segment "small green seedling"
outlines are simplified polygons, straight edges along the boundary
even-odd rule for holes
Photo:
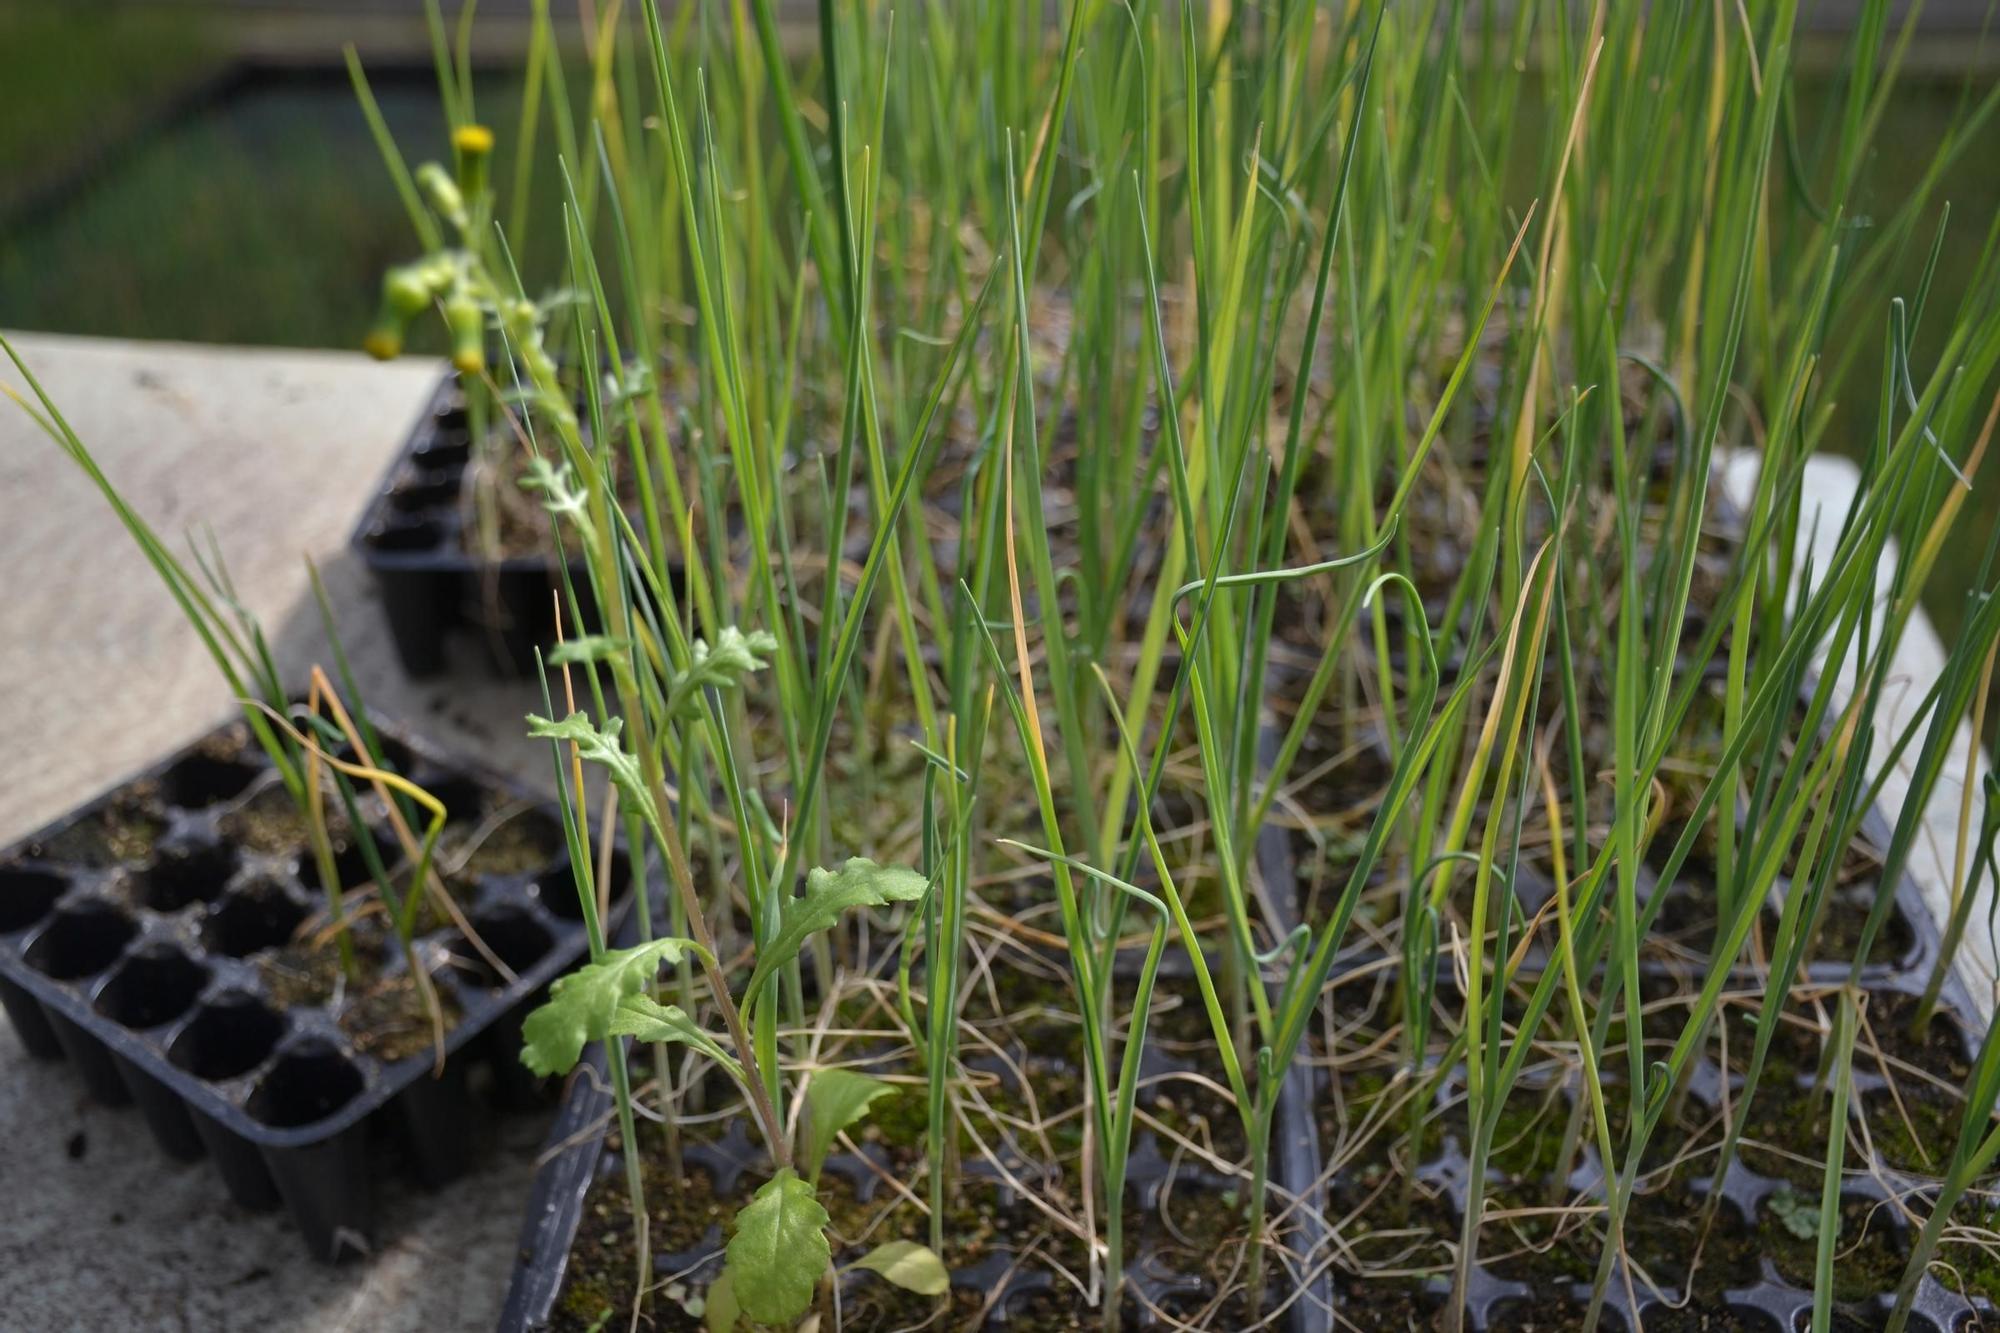
[[[663,1004],[650,993],[659,969],[693,957],[710,969],[718,967],[712,950],[692,939],[665,937],[627,948],[608,950],[552,986],[549,999],[525,1020],[522,1063],[539,1075],[567,1075],[588,1043],[626,1035],[647,1043],[687,1045],[713,1061],[736,1081],[754,1107],[765,1091],[746,1035],[767,982],[852,909],[919,903],[929,891],[928,880],[914,871],[854,856],[836,869],[814,868],[806,876],[805,893],[781,902],[777,928],[758,951],[745,987],[741,1021],[730,1023],[733,1035],[713,1036],[679,1005]],[[853,1071],[834,1069],[812,1074],[800,1094],[803,1129],[797,1146],[766,1116],[759,1117],[777,1171],[736,1215],[722,1278],[708,1296],[705,1317],[713,1331],[733,1327],[737,1315],[758,1325],[787,1326],[807,1312],[833,1258],[816,1189],[824,1161],[838,1135],[860,1119],[890,1085]],[[601,731],[579,712],[559,722],[530,718],[531,734],[576,745],[581,756],[605,766],[612,780],[656,835],[664,832],[635,758],[622,747],[616,720]],[[727,631],[687,675],[710,687],[727,685],[761,665],[747,637]],[[912,1290],[935,1292],[942,1261],[926,1248],[931,1264],[901,1248],[868,1254],[857,1264]]]
[[[1819,1203],[1787,1187],[1778,1190],[1768,1199],[1766,1207],[1791,1235],[1802,1240],[1816,1240],[1819,1234]]]

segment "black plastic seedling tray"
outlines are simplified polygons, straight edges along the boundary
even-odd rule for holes
[[[1789,1280],[1769,1254],[1760,1254],[1753,1279],[1723,1292],[1725,1310],[1701,1312],[1730,1322],[1707,1325],[1772,1333],[1801,1333],[1810,1327],[1814,1292]],[[1872,999],[1920,995],[1942,946],[1937,926],[1915,880],[1905,874],[1894,898],[1894,922],[1908,933],[1908,946],[1892,961],[1864,967],[1862,988]],[[1566,1297],[1580,1309],[1592,1293],[1588,1282],[1545,1291],[1475,1263],[1467,1289],[1467,1327],[1480,1333],[1512,1326],[1508,1307]],[[1919,1286],[1909,1327],[1916,1333],[1959,1333],[1992,1323],[1994,1310],[1982,1300],[1978,1305],[1927,1274]],[[1654,1291],[1636,1282],[1636,1312],[1616,1279],[1608,1293],[1603,1328],[1631,1332],[1686,1313],[1682,1307],[1687,1294],[1673,1288]],[[1748,1166],[1739,1153],[1722,1181],[1723,1203],[1743,1227],[1757,1228],[1760,1210],[1773,1195],[1796,1187]],[[1850,1140],[1843,1200],[1887,1204],[1887,1189],[1922,1198],[1926,1183],[1883,1164],[1864,1174],[1859,1145]],[[1459,1141],[1448,1136],[1436,1156],[1416,1168],[1417,1177],[1436,1185],[1455,1213],[1463,1215],[1467,1161]],[[1953,1017],[1968,1065],[1975,1058],[1973,1030],[1965,1022],[1976,1014],[1955,972],[1941,988],[1940,1012]],[[1836,1306],[1836,1328],[1877,1327],[1893,1306],[1893,1289],[1868,1301]],[[1723,1070],[1704,1055],[1689,1078],[1690,1094],[1720,1117]],[[1886,846],[1890,832],[1879,808],[1864,822],[1864,835],[1876,846]],[[1822,960],[1809,971],[1817,981],[1845,981],[1849,964]],[[1440,986],[1457,987],[1449,964],[1440,962]],[[1876,1213],[1900,1230],[1901,1215],[1890,1206]],[[1456,1094],[1449,1079],[1437,1097],[1441,1108]],[[1570,1189],[1593,1189],[1593,1181],[1573,1174]],[[1698,1169],[1692,1188],[1703,1194],[1709,1183]],[[1857,1051],[1857,1091],[1868,1080]],[[1579,1094],[1572,1082],[1559,1091],[1570,1102]],[[1594,1152],[1578,1172],[1599,1171]],[[1809,1193],[1816,1208],[1819,1194],[1815,1185]],[[1746,971],[1746,985],[1760,980]]]
[[[555,643],[554,592],[561,587],[561,574],[548,556],[532,555],[494,560],[474,557],[465,545],[466,487],[474,446],[463,396],[453,375],[445,375],[363,513],[350,542],[377,580],[390,630],[405,671],[413,677],[434,676],[447,668],[449,643],[459,641],[502,674],[529,675],[535,670],[536,650]],[[581,563],[572,561],[570,582],[587,621],[595,615],[588,580]]]
[[[415,952],[433,973],[441,1001],[457,1010],[439,1070],[435,1046],[378,1056],[347,995],[288,1005],[274,990],[271,962],[322,907],[310,853],[238,837],[250,812],[283,793],[267,760],[240,723],[231,723],[0,853],[0,1000],[29,1051],[43,1058],[67,1057],[98,1102],[137,1105],[159,1146],[177,1160],[212,1157],[231,1197],[249,1209],[287,1208],[313,1256],[333,1261],[370,1248],[373,1182],[396,1168],[429,1187],[462,1173],[488,1111],[537,1097],[519,1061],[520,1022],[550,982],[588,950],[556,816],[513,784],[390,735],[401,769],[445,802],[457,828],[474,828],[503,810],[524,839],[506,860],[470,861],[452,891],[483,950],[451,924],[425,930]],[[402,972],[402,951],[382,931],[373,945],[381,977]],[[615,918],[630,903],[621,865]]]
[[[593,1047],[576,1074],[553,1129],[531,1192],[506,1303],[498,1326],[501,1333],[530,1333],[547,1328],[562,1292],[570,1255],[593,1183],[622,1174],[621,1154],[607,1142],[614,1117],[604,1052]],[[1273,1183],[1277,1191],[1304,1197],[1317,1186],[1318,1143],[1305,1096],[1280,1104],[1274,1126]],[[1155,1208],[1168,1182],[1178,1176],[1177,1188],[1228,1189],[1232,1181],[1199,1168],[1174,1167],[1150,1132],[1142,1132],[1134,1142],[1127,1183],[1141,1214]],[[988,1323],[1003,1327],[1018,1302],[1032,1298],[1052,1283],[1047,1272],[1015,1267],[1006,1252],[996,1250],[987,1262],[952,1271],[953,1285],[996,1292]],[[739,1118],[720,1141],[689,1146],[684,1156],[725,1190],[745,1171],[768,1172],[770,1164]],[[1204,1280],[1177,1270],[1143,1239],[1126,1277],[1151,1300],[1159,1302],[1204,1290]],[[1271,1326],[1281,1333],[1331,1333],[1334,1325],[1325,1281],[1318,1280],[1296,1296]],[[715,1233],[696,1251],[654,1257],[656,1271],[706,1282],[719,1275],[725,1237]],[[1319,1211],[1291,1216],[1279,1238],[1287,1252],[1274,1256],[1273,1286],[1289,1297],[1283,1270],[1313,1272],[1310,1254],[1292,1238],[1295,1231],[1325,1228]],[[833,1156],[825,1170],[867,1189],[879,1181],[878,1170],[852,1156]],[[1172,1061],[1150,1061],[1148,1075],[1192,1068]]]
[[[593,1046],[573,1077],[532,1187],[499,1333],[535,1333],[548,1327],[559,1300],[588,1195],[597,1179],[622,1175],[622,1156],[608,1140],[614,1108],[602,1046]],[[1313,1119],[1311,1071],[1302,1061],[1288,1072],[1273,1122],[1272,1193],[1302,1200],[1279,1233],[1270,1281],[1290,1302],[1270,1326],[1279,1333],[1333,1333],[1331,1284],[1316,1254],[1326,1242],[1319,1145]],[[1233,1182],[1199,1168],[1175,1168],[1148,1130],[1135,1138],[1127,1178],[1140,1227],[1178,1173],[1180,1188],[1227,1190]],[[1004,1327],[1016,1302],[1031,1298],[1051,1284],[1049,1274],[1016,1267],[998,1250],[977,1266],[952,1271],[952,1283],[995,1293],[988,1324]],[[743,1171],[766,1172],[770,1165],[740,1118],[719,1141],[689,1146],[685,1156],[725,1190]],[[1205,1280],[1176,1270],[1142,1237],[1126,1278],[1155,1302],[1202,1291]],[[655,1257],[655,1270],[708,1282],[720,1272],[724,1237],[711,1235],[699,1251]],[[1289,875],[1291,863],[1283,834],[1274,826],[1257,848],[1263,873]],[[880,1172],[857,1160],[834,1156],[825,1169],[871,1189]],[[1149,1049],[1145,1073],[1192,1072],[1192,1065]],[[1288,1275],[1307,1275],[1303,1291],[1291,1292]]]

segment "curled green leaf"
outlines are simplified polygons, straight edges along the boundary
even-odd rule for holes
[[[626,651],[631,646],[628,639],[602,634],[593,634],[568,639],[552,648],[545,657],[546,666],[555,666],[601,662]]]
[[[870,1270],[895,1285],[918,1294],[932,1297],[944,1295],[950,1287],[949,1274],[941,1258],[927,1246],[909,1240],[894,1240],[878,1246],[853,1264],[852,1268]]]
[[[827,1069],[814,1074],[805,1091],[808,1114],[808,1127],[804,1161],[809,1178],[817,1180],[822,1164],[836,1137],[844,1130],[864,1117],[872,1102],[893,1090],[891,1084],[847,1069]]]
[[[644,1042],[685,1044],[701,1052],[740,1081],[743,1076],[739,1063],[716,1039],[703,1029],[679,1006],[660,1004],[641,992],[627,996],[619,1002],[608,1028],[608,1036],[630,1035]]]
[[[702,690],[710,688],[725,690],[739,688],[745,677],[768,666],[767,656],[777,650],[777,640],[769,632],[760,630],[746,634],[735,626],[727,626],[720,631],[713,646],[703,639],[696,639],[691,647],[689,667],[675,678],[670,687],[667,707],[671,715],[684,718],[698,714]]]
[[[783,902],[779,929],[761,949],[746,992],[753,1005],[765,982],[782,966],[797,955],[810,935],[832,927],[846,911],[859,907],[882,906],[892,902],[909,902],[921,899],[929,886],[925,876],[907,868],[882,866],[867,858],[853,857],[836,870],[815,867],[808,873],[805,894]]]

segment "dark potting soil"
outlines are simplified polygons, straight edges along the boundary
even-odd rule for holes
[[[976,986],[964,1022],[983,1033],[969,1057],[956,1149],[963,1164],[943,1232],[955,1286],[943,1300],[915,1296],[864,1272],[841,1278],[841,1326],[859,1329],[986,1327],[991,1320],[1036,1333],[1099,1328],[1102,1319],[1080,1288],[1087,1267],[1081,1243],[1060,1219],[1082,1216],[1080,1036],[1063,972],[1053,958],[1024,954],[993,966],[988,986]],[[1229,1329],[1252,1323],[1243,1303],[1245,1145],[1235,1111],[1208,1070],[1185,1058],[1208,1045],[1207,1019],[1197,1004],[1169,999],[1154,1013],[1127,1184],[1128,1328],[1159,1327],[1164,1318]],[[768,1159],[750,1140],[745,1116],[688,1127],[686,1176],[676,1184],[664,1156],[664,1131],[640,1128],[657,1292],[641,1326],[693,1333],[735,1211],[768,1175]],[[905,1082],[850,1133],[860,1151],[831,1158],[821,1186],[837,1266],[890,1238],[928,1240],[928,1219],[905,1190],[925,1190],[925,1096],[921,1083]],[[586,1196],[551,1328],[582,1333],[610,1308],[622,1322],[630,1308],[635,1253],[618,1134],[612,1130]],[[862,986],[832,1004],[833,1048],[819,1058],[845,1064],[895,1045],[880,991]],[[1276,1301],[1285,1282],[1275,1257],[1267,1270]],[[831,1291],[819,1297],[830,1326]]]
[[[954,1286],[946,1298],[921,1297],[862,1271],[841,1279],[841,1326],[856,1329],[983,1328],[997,1306],[1005,1309],[1005,1326],[1040,1333],[1099,1328],[1102,1319],[1073,1279],[1085,1273],[1081,1243],[1051,1227],[1048,1217],[1004,1182],[968,1174],[944,1229]],[[645,1189],[657,1289],[640,1327],[679,1333],[701,1333],[702,1294],[719,1272],[732,1217],[768,1174],[768,1160],[748,1143],[739,1118],[721,1144],[689,1152],[691,1158],[720,1151],[753,1164],[746,1170],[689,1164],[677,1182],[664,1164],[659,1133],[643,1131]],[[1128,1327],[1145,1328],[1158,1323],[1148,1304],[1184,1321],[1215,1305],[1210,1292],[1232,1280],[1229,1270],[1207,1271],[1241,1248],[1243,1225],[1240,1204],[1213,1189],[1146,1185],[1160,1194],[1155,1210],[1128,1242]],[[920,1209],[896,1195],[895,1184],[923,1181],[922,1143],[898,1143],[877,1126],[857,1129],[860,1152],[830,1158],[819,1189],[838,1266],[893,1238],[925,1242],[929,1224]],[[621,1323],[631,1307],[635,1248],[616,1131],[605,1141],[606,1160],[587,1198],[550,1328],[561,1333],[585,1333],[610,1309]],[[1208,1316],[1217,1329],[1248,1323],[1238,1292]],[[918,1103],[915,1117],[888,1110],[889,1124],[907,1123],[921,1134],[921,1095],[903,1094]],[[832,1325],[833,1295],[824,1285],[814,1308]]]

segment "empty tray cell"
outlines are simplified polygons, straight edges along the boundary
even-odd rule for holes
[[[377,550],[388,552],[408,552],[429,551],[440,546],[444,539],[444,529],[441,523],[429,517],[406,515],[379,523],[365,538],[368,545]]]
[[[298,1128],[331,1116],[362,1093],[365,1083],[362,1073],[335,1045],[322,1039],[302,1043],[279,1057],[252,1093],[245,1108],[260,1123],[275,1128]]]
[[[578,889],[577,879],[567,857],[545,867],[535,878],[535,894],[552,913],[566,920],[580,920],[583,915]],[[629,886],[628,865],[622,853],[614,853],[611,861],[608,898],[613,902],[621,900]],[[598,885],[601,901],[605,895],[605,885]]]
[[[0,866],[0,933],[22,930],[36,923],[51,911],[67,886],[67,878],[51,870],[26,866]]]
[[[209,1082],[237,1078],[254,1070],[266,1060],[287,1028],[284,1019],[249,993],[232,992],[205,1003],[169,1046],[168,1057],[176,1066]]]
[[[216,903],[202,933],[207,946],[226,956],[240,958],[288,943],[308,914],[306,907],[292,898],[275,880],[257,879],[230,892]]]
[[[464,866],[464,873],[471,875],[506,875],[529,872],[563,859],[566,841],[560,821],[542,811],[526,809],[490,830],[472,849]]]
[[[458,408],[456,417],[444,416],[439,419],[444,430],[412,450],[411,457],[416,467],[426,470],[449,470],[465,466],[470,457],[470,438],[465,433],[463,409]]]
[[[470,923],[486,953],[469,941],[460,939],[451,946],[454,966],[478,985],[494,988],[509,983],[493,966],[486,954],[491,955],[517,976],[528,970],[554,946],[554,938],[545,926],[526,908],[518,904],[504,904],[473,917]]]
[[[416,473],[398,482],[388,494],[390,506],[400,514],[418,513],[454,503],[458,495],[461,482],[460,474],[449,469]]]
[[[248,959],[252,953],[288,944],[306,917],[306,909],[274,881],[257,879],[229,893],[214,908],[202,930],[202,942],[229,959]]]
[[[480,786],[468,778],[431,772],[417,774],[414,780],[445,807],[449,821],[470,835],[477,828],[482,802]]]
[[[92,900],[59,909],[45,930],[30,945],[24,955],[28,964],[40,973],[56,980],[73,980],[99,973],[114,963],[137,931],[136,923],[113,904],[100,900]]]
[[[140,874],[139,897],[148,906],[163,912],[177,911],[192,903],[213,901],[222,894],[235,870],[237,859],[235,851],[222,843],[198,845],[161,852]]]
[[[349,836],[333,842],[333,861],[339,887],[349,889],[374,882],[366,853],[358,840]],[[317,891],[323,887],[318,857],[308,850],[295,861],[295,874],[308,891]],[[401,859],[400,852],[393,842],[377,837],[375,845],[380,862],[385,869],[393,871]]]
[[[157,1027],[176,1019],[189,1010],[208,982],[209,970],[177,949],[149,947],[128,957],[97,996],[97,1011],[123,1026],[139,1030]]]
[[[242,793],[262,771],[260,766],[246,759],[223,757],[197,752],[177,762],[163,776],[163,793],[171,804],[190,809],[205,808],[233,798]]]
[[[69,821],[54,831],[30,839],[20,849],[27,857],[99,869],[148,857],[165,824],[148,782],[142,781],[113,796],[104,807]]]

